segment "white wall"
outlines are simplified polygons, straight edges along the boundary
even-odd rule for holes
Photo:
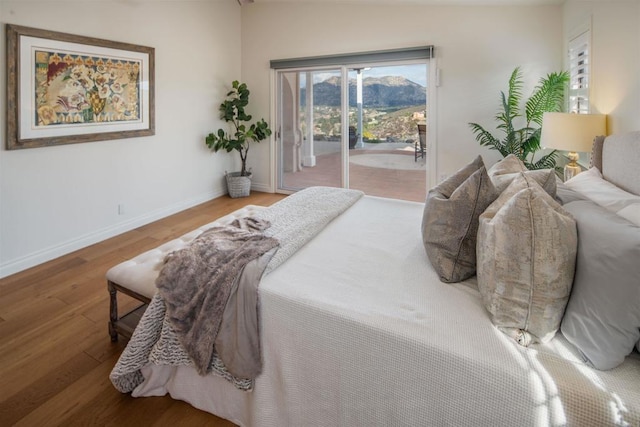
[[[13,151],[5,151],[5,66],[0,67],[0,265],[1,277],[224,193],[223,171],[238,169],[237,155],[210,154],[202,142],[206,133],[221,126],[216,109],[232,80],[239,77],[252,89],[251,114],[271,118],[269,60],[434,44],[443,84],[437,90],[437,132],[439,175],[452,173],[478,153],[490,161],[499,159],[499,154],[478,146],[466,123],[473,121],[492,127],[501,89],[505,90],[508,77],[515,66],[522,65],[527,84],[523,93],[528,94],[541,76],[560,69],[565,61],[564,36],[586,16],[593,18],[593,99],[595,110],[610,114],[610,132],[621,132],[640,129],[640,9],[638,0],[610,2],[569,1],[563,6],[477,7],[342,4],[254,3],[240,8],[235,0],[99,1],[75,0],[0,0],[0,23],[11,23],[156,47],[156,136]],[[270,189],[270,146],[266,141],[252,147],[248,162],[254,171],[254,188]],[[0,38],[0,57],[5,58],[5,35]],[[125,205],[125,215],[118,215],[118,205]]]
[[[269,117],[271,81],[269,75],[269,60],[429,45],[434,45],[442,84],[437,90],[437,109],[430,112],[437,115],[438,170],[436,176],[452,173],[481,153],[488,161],[498,160],[500,155],[479,146],[466,123],[475,121],[493,129],[495,113],[499,105],[499,92],[506,89],[510,74],[517,65],[522,66],[526,83],[524,94],[528,97],[539,78],[562,67],[562,6],[482,7],[468,7],[325,3],[256,3],[242,7],[242,77],[252,90],[254,113]],[[253,149],[249,163],[254,167],[254,186],[269,187],[270,167],[270,152],[267,144],[263,143]]]
[[[569,0],[564,6],[564,30],[565,40],[586,23],[591,23],[592,46],[592,76],[590,94],[591,109],[593,113],[601,113],[608,114],[608,134],[640,130],[640,0],[598,2]]]
[[[0,210],[0,277],[36,264],[218,196],[225,192],[223,173],[236,168],[237,156],[210,153],[204,144],[204,135],[220,126],[217,108],[232,80],[240,77],[240,8],[236,0],[194,1],[72,1],[0,0],[0,22],[15,24],[155,47],[156,60],[156,136],[9,151],[5,150],[5,64],[3,59],[0,80]],[[3,24],[0,48],[0,57],[5,58],[5,38]],[[118,215],[118,204],[124,204],[125,215]]]

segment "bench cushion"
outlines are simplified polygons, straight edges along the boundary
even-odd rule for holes
[[[197,237],[205,230],[214,226],[227,225],[237,218],[246,217],[266,208],[262,206],[248,205],[186,234],[119,264],[108,270],[106,276],[108,280],[139,294],[152,298],[156,291],[155,282],[163,265],[167,254],[182,248]]]

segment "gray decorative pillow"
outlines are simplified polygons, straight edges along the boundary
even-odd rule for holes
[[[514,179],[522,173],[524,173],[532,178],[549,194],[554,198],[556,195],[556,177],[554,169],[528,170],[524,164],[517,156],[510,154],[502,160],[493,165],[489,170],[488,174],[494,185],[499,192],[503,192]]]
[[[557,187],[556,200],[560,202],[563,206],[564,205],[573,201],[580,200],[587,200],[587,198],[581,193],[569,187],[563,182],[556,182]]]
[[[572,293],[562,322],[561,331],[566,338],[578,348],[588,362],[597,369],[611,369],[619,365],[632,350],[640,338],[640,228],[602,207],[590,201],[575,201],[563,206],[576,218],[579,236],[575,278]]]
[[[429,260],[443,282],[459,282],[474,275],[476,268],[476,238],[479,216],[498,195],[488,176],[481,157],[479,155],[474,161],[429,191],[425,204],[422,223],[422,234],[424,244]]]
[[[480,215],[477,245],[477,281],[484,305],[490,313],[494,325],[523,345],[538,341],[545,342],[551,339],[558,329],[570,294],[574,273],[577,242],[576,224],[573,218],[529,176],[521,173],[498,198]]]

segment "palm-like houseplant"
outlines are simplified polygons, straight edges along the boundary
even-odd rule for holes
[[[246,84],[235,80],[232,84],[232,89],[227,94],[226,99],[219,105],[220,118],[230,124],[230,130],[218,129],[216,133],[210,133],[205,140],[207,146],[215,152],[222,150],[229,152],[238,150],[241,161],[241,171],[227,174],[227,182],[229,189],[229,194],[233,197],[245,196],[249,194],[251,171],[247,169],[246,161],[251,142],[259,142],[269,137],[272,132],[265,120],[261,119],[255,123],[248,125],[252,118],[245,110],[248,104],[250,92]],[[232,188],[231,181],[235,178],[241,178],[233,182],[240,181],[243,188],[236,191]]]
[[[498,150],[505,157],[512,153],[523,161],[528,169],[554,168],[556,164],[556,150],[552,151],[535,160],[536,152],[541,149],[540,141],[543,112],[557,112],[561,110],[563,105],[565,89],[569,79],[569,73],[565,71],[549,74],[540,80],[529,99],[525,102],[524,115],[520,110],[520,104],[522,100],[522,88],[523,84],[521,71],[518,66],[511,75],[509,82],[508,94],[501,92],[501,107],[494,119],[498,122],[497,129],[504,132],[504,138],[500,139],[492,134],[477,123],[468,123],[480,144]],[[524,118],[524,127],[516,128],[516,120]]]

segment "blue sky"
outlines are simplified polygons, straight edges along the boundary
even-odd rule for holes
[[[414,82],[426,87],[427,73],[425,64],[415,64],[417,65],[395,66],[373,67],[369,70],[362,71],[364,78],[369,77],[398,76],[402,76]]]

